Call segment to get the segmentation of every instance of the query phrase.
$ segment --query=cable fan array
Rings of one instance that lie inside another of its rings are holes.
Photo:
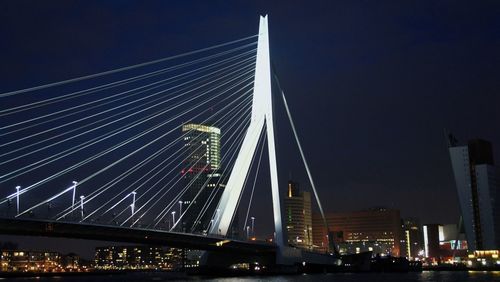
[[[252,104],[256,53],[256,35],[171,57],[90,75],[1,94],[0,122],[0,212],[2,216],[23,218],[28,217],[87,223],[94,223],[200,233],[206,232],[217,215],[217,204],[233,165],[250,120]]]

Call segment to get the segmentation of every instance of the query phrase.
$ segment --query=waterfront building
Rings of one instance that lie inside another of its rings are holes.
[[[299,190],[299,184],[290,180],[288,183],[286,198],[285,196],[284,201],[287,233],[288,244],[307,249],[311,249],[313,241],[312,238],[312,217],[311,196],[309,192]]]
[[[459,226],[456,224],[443,224],[442,227],[442,234],[440,230],[440,249],[448,251],[448,253],[456,251],[460,251],[461,253],[465,255],[465,253],[468,249],[468,245],[465,234],[462,230],[459,230]]]
[[[82,265],[81,257],[74,253],[69,253],[69,254],[62,256],[61,264],[67,269],[77,270],[83,267],[87,268],[86,267],[85,265]]]
[[[2,272],[61,272],[66,268],[61,263],[61,255],[57,252],[25,250],[1,250],[0,263]]]
[[[109,246],[99,247],[95,249],[94,267],[97,269],[107,270],[140,269],[155,269],[170,270],[195,267],[199,265],[199,261],[200,251],[176,248],[164,248],[157,246]]]
[[[415,260],[423,256],[424,250],[422,227],[420,224],[418,219],[414,218],[407,218],[402,220],[402,226],[401,249],[400,247],[401,254],[399,255],[406,257],[410,260]]]
[[[358,253],[366,251],[371,251],[377,254],[385,255],[400,256],[401,220],[399,210],[383,208],[372,208],[372,209],[361,211],[329,213],[325,214],[326,220],[332,235],[339,248],[340,253]],[[328,235],[323,223],[323,219],[319,213],[313,213],[313,240],[314,248],[322,252],[328,251]]]
[[[169,264],[164,259],[164,253],[161,247],[153,246],[107,246],[105,247],[97,247],[95,250],[95,254],[94,265],[96,269],[160,269],[165,268]]]
[[[442,230],[442,225],[436,224],[427,224],[423,226],[424,249],[424,257],[429,258],[438,258],[440,255],[440,250],[439,246],[440,238],[440,230]]]
[[[182,268],[185,261],[185,250],[177,248],[165,248],[163,251],[162,261],[161,268],[167,270],[171,270],[178,269]]]
[[[422,258],[426,258],[428,261],[436,263],[457,261],[459,257],[464,259],[467,255],[467,242],[465,239],[465,234],[461,233],[456,224],[424,224],[422,228],[424,253]]]
[[[500,249],[500,184],[498,168],[494,166],[493,152],[491,143],[485,140],[477,139],[469,141],[467,145],[457,145],[457,141],[453,136],[449,135],[449,152],[458,195],[462,218],[469,249],[472,251],[477,250]]]

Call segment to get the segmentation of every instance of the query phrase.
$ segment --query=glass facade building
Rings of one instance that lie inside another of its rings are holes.
[[[469,250],[487,250],[500,248],[500,194],[499,175],[498,170],[494,165],[492,147],[490,142],[479,139],[469,141],[467,145],[459,146],[450,138],[449,151],[453,172],[458,193],[459,203]]]
[[[222,182],[223,174],[221,170],[220,142],[221,130],[216,127],[199,124],[189,123],[182,126],[185,156],[182,172],[185,186],[188,187],[182,198],[180,204],[184,213],[180,223],[176,229],[178,231],[193,233],[206,233],[213,218],[216,214],[216,208],[225,186],[226,185]]]
[[[287,232],[287,238],[288,244],[307,249],[312,249],[312,219],[311,196],[309,192],[304,191],[300,192],[298,183],[289,180],[287,190],[287,194],[284,199],[286,224]]]

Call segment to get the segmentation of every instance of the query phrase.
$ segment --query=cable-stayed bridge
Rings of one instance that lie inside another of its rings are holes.
[[[308,252],[288,246],[282,223],[276,149],[274,108],[280,100],[284,105],[321,214],[322,206],[300,144],[284,94],[271,67],[267,17],[261,17],[258,34],[182,54],[131,66],[1,94],[0,195],[1,233],[35,235],[132,242],[207,250],[206,262],[222,264],[238,263],[250,258],[285,265],[305,262],[326,265],[335,263],[335,256]],[[237,209],[245,211],[243,227],[247,227],[258,176],[264,159],[267,154],[275,235],[271,243],[242,240],[238,233],[244,232],[238,223]],[[250,196],[247,204],[242,202],[244,192]],[[279,90],[273,95],[273,85]],[[231,253],[226,258],[221,253]]]

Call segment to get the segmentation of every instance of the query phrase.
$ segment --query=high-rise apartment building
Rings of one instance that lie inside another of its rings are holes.
[[[469,141],[467,145],[457,145],[456,139],[449,135],[449,150],[453,172],[458,193],[460,208],[469,249],[470,251],[481,250],[496,249],[500,248],[500,192],[499,173],[497,169],[494,165],[492,145],[488,141],[477,139]]]
[[[177,230],[186,232],[203,233],[208,229],[210,222],[216,211],[216,207],[225,186],[222,182],[222,178],[220,150],[220,138],[221,132],[219,128],[200,124],[189,123],[182,126],[182,130],[184,137],[185,158],[183,162],[183,167],[182,172],[184,179],[184,184],[188,188],[181,199],[180,206],[180,210],[184,215],[177,226]]]
[[[300,191],[298,183],[289,180],[288,185],[287,194],[284,200],[288,244],[308,249],[312,248],[312,217],[311,196],[309,192],[304,191]]]

